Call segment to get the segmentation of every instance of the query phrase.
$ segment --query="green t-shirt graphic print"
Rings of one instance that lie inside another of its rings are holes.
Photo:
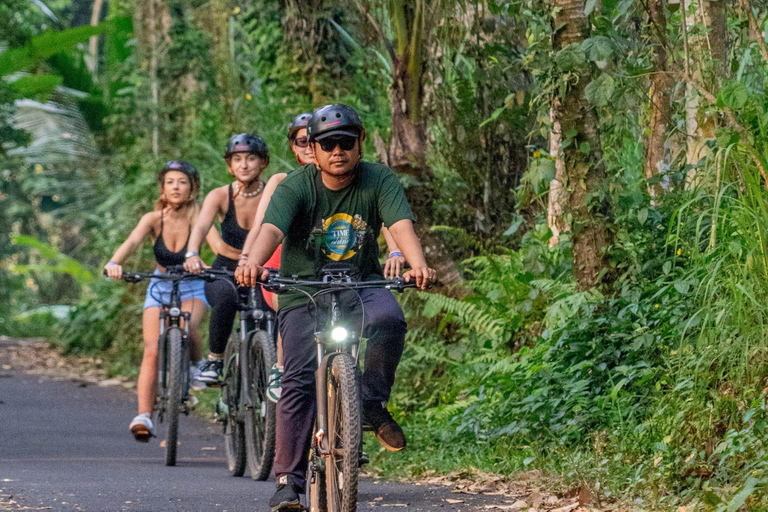
[[[343,262],[355,267],[361,280],[382,279],[382,272],[378,257],[377,239],[383,222],[386,228],[403,219],[413,220],[413,215],[405,197],[404,191],[392,169],[382,165],[363,162],[357,166],[355,178],[346,188],[336,191],[328,189],[322,184],[314,163],[288,175],[277,187],[266,212],[264,222],[276,226],[284,235],[281,263],[281,275],[288,277],[295,275],[302,279],[315,279],[319,269],[332,262]],[[307,303],[307,297],[299,291],[280,295],[280,309],[288,309]]]

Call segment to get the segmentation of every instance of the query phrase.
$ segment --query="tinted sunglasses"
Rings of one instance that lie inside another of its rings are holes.
[[[331,152],[338,146],[344,151],[348,151],[353,149],[357,140],[357,138],[350,136],[341,136],[337,137],[330,137],[317,141],[320,145],[323,151],[327,152]]]
[[[304,137],[298,137],[293,139],[292,143],[296,146],[301,148],[305,148],[307,147],[309,143],[308,139],[305,135]]]

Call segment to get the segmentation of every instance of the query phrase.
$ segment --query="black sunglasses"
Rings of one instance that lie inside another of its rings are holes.
[[[354,149],[357,138],[350,136],[341,136],[339,137],[330,137],[317,141],[320,145],[323,151],[327,152],[331,152],[338,146],[344,151],[348,151]]]
[[[294,139],[293,139],[292,143],[298,147],[302,148],[306,148],[307,147],[309,143],[308,139],[305,135],[304,137],[298,137]]]

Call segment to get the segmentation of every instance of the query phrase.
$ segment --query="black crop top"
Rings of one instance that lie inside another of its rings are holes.
[[[221,223],[221,239],[230,246],[241,251],[243,247],[248,234],[249,230],[243,228],[238,224],[233,197],[233,188],[231,184],[228,189],[228,195],[229,199],[228,210],[223,221]]]
[[[157,263],[161,266],[166,268],[178,265],[183,265],[185,260],[184,256],[187,250],[187,246],[191,230],[191,225],[189,229],[187,240],[182,249],[178,252],[173,252],[168,249],[163,240],[163,214],[161,210],[160,229],[160,233],[154,244],[154,253]]]

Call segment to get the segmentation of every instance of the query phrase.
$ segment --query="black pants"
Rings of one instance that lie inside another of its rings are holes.
[[[308,463],[308,455],[315,416],[315,387],[314,372],[317,367],[316,346],[314,342],[315,316],[303,306],[279,313],[279,324],[283,342],[284,362],[284,374],[281,381],[282,393],[277,405],[275,476],[289,475],[297,486],[304,487]],[[368,339],[364,360],[365,371],[362,376],[362,400],[367,401],[387,402],[395,377],[395,372],[403,352],[406,329],[403,313],[391,292],[384,289],[369,289],[360,291],[364,306],[364,334]],[[356,331],[362,319],[362,311],[359,304],[350,303],[351,311],[344,317]]]
[[[205,287],[206,298],[211,306],[211,313],[209,325],[209,348],[212,353],[221,354],[225,352],[228,339],[232,330],[233,323],[238,310],[237,306],[238,300],[237,286],[234,280],[217,279],[214,281],[206,282]],[[234,272],[237,266],[237,261],[218,255],[212,266],[215,269],[226,269]]]

